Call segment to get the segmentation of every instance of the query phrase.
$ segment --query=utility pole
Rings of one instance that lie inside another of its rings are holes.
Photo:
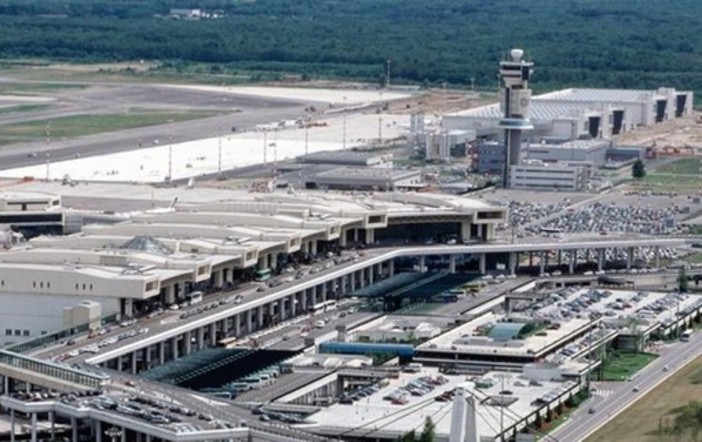
[[[172,179],[172,160],[173,138],[173,124],[174,120],[170,119],[172,120],[168,120],[169,124],[170,124],[169,129],[168,152],[168,171],[167,180],[169,183]]]
[[[273,178],[277,176],[277,131],[274,131],[274,142],[270,144],[274,149],[273,174]]]
[[[47,122],[46,129],[46,153],[45,151],[46,159],[46,181],[49,182],[50,180],[50,124],[51,123]]]
[[[390,66],[391,62],[390,59],[388,59],[386,60],[385,79],[385,88],[389,88],[390,86]]]
[[[308,115],[305,120],[305,155],[308,155],[309,133],[309,127],[311,123],[311,119],[310,115]]]
[[[502,393],[498,396],[500,397],[500,440],[503,441],[505,440],[504,433],[504,411],[505,405],[503,402],[504,397]],[[505,381],[511,379],[511,375],[504,373],[499,373],[496,377],[501,380],[501,392],[505,391]]]
[[[218,178],[222,176],[222,124],[221,119],[219,123],[218,145]]]
[[[383,145],[382,132],[382,120],[383,108],[382,95],[382,91],[383,90],[379,91],[379,104],[380,106],[378,114],[378,135],[379,145]]]
[[[263,163],[264,165],[267,164],[267,131],[265,128],[263,131]]]
[[[347,98],[345,95],[343,98],[344,107],[343,108],[343,120],[342,149],[346,151],[346,137],[347,123],[346,108]]]

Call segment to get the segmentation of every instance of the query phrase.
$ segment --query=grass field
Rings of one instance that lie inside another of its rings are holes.
[[[702,263],[702,252],[696,252],[698,253],[693,253],[688,255],[681,259],[683,260],[683,261],[691,263]]]
[[[603,371],[601,380],[606,381],[620,381],[625,380],[643,368],[649,363],[657,358],[657,355],[646,353],[617,353],[610,356],[607,360]]]
[[[702,161],[698,158],[681,158],[669,164],[664,165],[654,170],[649,172],[643,180],[635,184],[639,187],[649,188],[659,190],[694,189],[696,190],[702,188],[702,175],[701,171]]]
[[[652,174],[700,174],[701,168],[700,168],[702,163],[699,158],[682,158],[672,163],[664,165],[655,170]]]
[[[183,121],[214,116],[216,112],[150,112],[141,110],[127,113],[95,115],[80,115],[10,124],[1,127],[0,144],[11,142],[29,141],[45,139],[47,135],[47,128],[51,138],[68,138],[107,132]]]
[[[691,401],[702,397],[702,357],[699,357],[671,377],[651,392],[640,399],[633,405],[588,438],[585,442],[648,442],[686,440],[673,437],[663,437],[656,434],[659,423],[671,418],[670,413],[677,408]]]
[[[0,114],[7,114],[20,112],[24,112],[37,111],[46,109],[51,106],[47,104],[23,104],[21,105],[17,105],[2,107],[0,107]]]
[[[43,93],[55,92],[68,89],[71,90],[86,88],[86,85],[73,83],[29,82],[27,83],[0,83],[0,95],[39,95]]]
[[[702,175],[686,175],[664,174],[648,174],[643,180],[644,187],[661,190],[675,190],[681,188],[685,188],[698,189],[702,188]]]

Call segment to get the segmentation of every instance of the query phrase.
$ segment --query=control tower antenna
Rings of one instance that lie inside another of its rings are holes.
[[[510,187],[509,178],[511,167],[520,164],[522,132],[532,130],[533,126],[528,118],[531,98],[531,91],[528,86],[529,79],[533,70],[533,63],[523,60],[524,51],[520,49],[511,49],[510,54],[510,59],[500,62],[500,69],[499,76],[505,84],[499,89],[500,101],[500,108],[503,114],[503,118],[498,125],[505,130],[505,164],[503,174],[503,187]]]

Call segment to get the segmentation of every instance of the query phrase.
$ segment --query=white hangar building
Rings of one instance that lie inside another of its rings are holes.
[[[660,88],[656,90],[636,90],[572,88],[552,92],[532,97],[529,113],[529,119],[535,128],[530,134],[531,141],[536,142],[542,139],[554,139],[565,140],[583,138],[609,138],[613,135],[632,130],[637,127],[648,126],[665,121],[691,115],[693,107],[693,93],[689,91],[677,91],[673,88]],[[498,103],[445,115],[441,125],[448,130],[475,130],[478,136],[499,135],[502,130],[498,125],[503,116]]]

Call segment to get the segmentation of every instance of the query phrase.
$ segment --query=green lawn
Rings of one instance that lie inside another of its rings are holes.
[[[698,158],[682,158],[670,163],[649,172],[641,182],[645,186],[653,188],[672,190],[680,188],[690,188],[697,189],[702,188],[702,161]]]
[[[663,189],[674,190],[678,188],[692,188],[697,189],[702,188],[702,174],[686,174],[688,175],[677,174],[649,173],[643,180],[643,184],[649,187]]]
[[[0,114],[6,114],[20,112],[26,112],[42,110],[46,109],[50,106],[47,104],[24,104],[20,105],[16,105],[12,106],[0,107]]]
[[[7,95],[36,95],[44,93],[55,92],[67,89],[82,89],[88,86],[81,84],[73,83],[31,82],[25,83],[0,83],[0,94]]]
[[[702,263],[702,252],[695,252],[697,253],[692,253],[682,258],[682,260],[691,263]]]
[[[648,353],[622,353],[614,353],[606,360],[602,374],[602,381],[621,381],[626,380],[658,357],[657,355]]]
[[[51,119],[17,123],[1,126],[0,144],[4,141],[27,141],[45,139],[47,135],[47,127],[51,138],[67,138],[113,131],[156,125],[202,118],[218,115],[214,112],[152,112],[141,110],[126,113],[70,116]]]
[[[701,170],[701,165],[702,163],[699,158],[682,158],[669,164],[664,165],[655,170],[652,174],[699,174]]]

